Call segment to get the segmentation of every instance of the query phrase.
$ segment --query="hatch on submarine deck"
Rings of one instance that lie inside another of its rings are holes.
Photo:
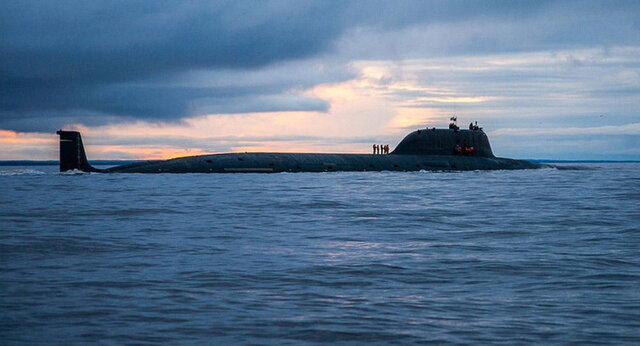
[[[88,172],[119,173],[262,173],[295,172],[360,171],[478,170],[515,169],[530,169],[543,167],[543,165],[526,161],[495,157],[493,153],[487,136],[481,129],[473,130],[461,130],[456,127],[448,129],[429,128],[417,130],[408,134],[390,154],[334,154],[312,153],[232,153],[191,156],[159,161],[146,161],[103,169],[96,168],[89,164],[80,133],[76,131],[56,131],[60,138],[60,171],[77,170]]]

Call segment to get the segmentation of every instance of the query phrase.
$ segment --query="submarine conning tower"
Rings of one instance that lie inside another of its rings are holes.
[[[456,145],[463,149],[473,147],[473,151],[460,153],[462,155],[481,157],[495,157],[491,149],[487,135],[481,130],[468,130],[434,129],[423,129],[415,131],[407,135],[390,154],[419,155],[457,155],[456,150]]]

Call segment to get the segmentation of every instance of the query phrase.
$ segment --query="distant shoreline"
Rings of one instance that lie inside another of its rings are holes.
[[[55,160],[0,160],[0,166],[55,166],[59,165],[59,161]],[[545,163],[640,163],[640,160],[557,160],[535,159],[527,159],[526,161]],[[93,165],[120,165],[148,161],[150,160],[93,160],[89,162]]]
[[[524,160],[533,162],[546,163],[640,163],[640,160],[564,160],[542,159],[524,159]]]

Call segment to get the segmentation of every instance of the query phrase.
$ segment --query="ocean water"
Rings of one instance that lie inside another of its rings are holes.
[[[501,344],[640,344],[640,163],[607,163],[539,170],[468,172],[236,174],[224,175],[58,174],[55,167],[0,167],[0,345],[103,343],[108,344],[415,344],[426,343]]]

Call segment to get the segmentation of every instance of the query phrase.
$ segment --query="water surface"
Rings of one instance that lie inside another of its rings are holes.
[[[639,344],[640,334],[640,164],[579,164],[580,169],[470,172],[405,172],[257,174],[156,174],[58,174],[55,167],[0,167],[0,343],[7,345],[113,343],[217,344],[394,343],[574,343]]]

